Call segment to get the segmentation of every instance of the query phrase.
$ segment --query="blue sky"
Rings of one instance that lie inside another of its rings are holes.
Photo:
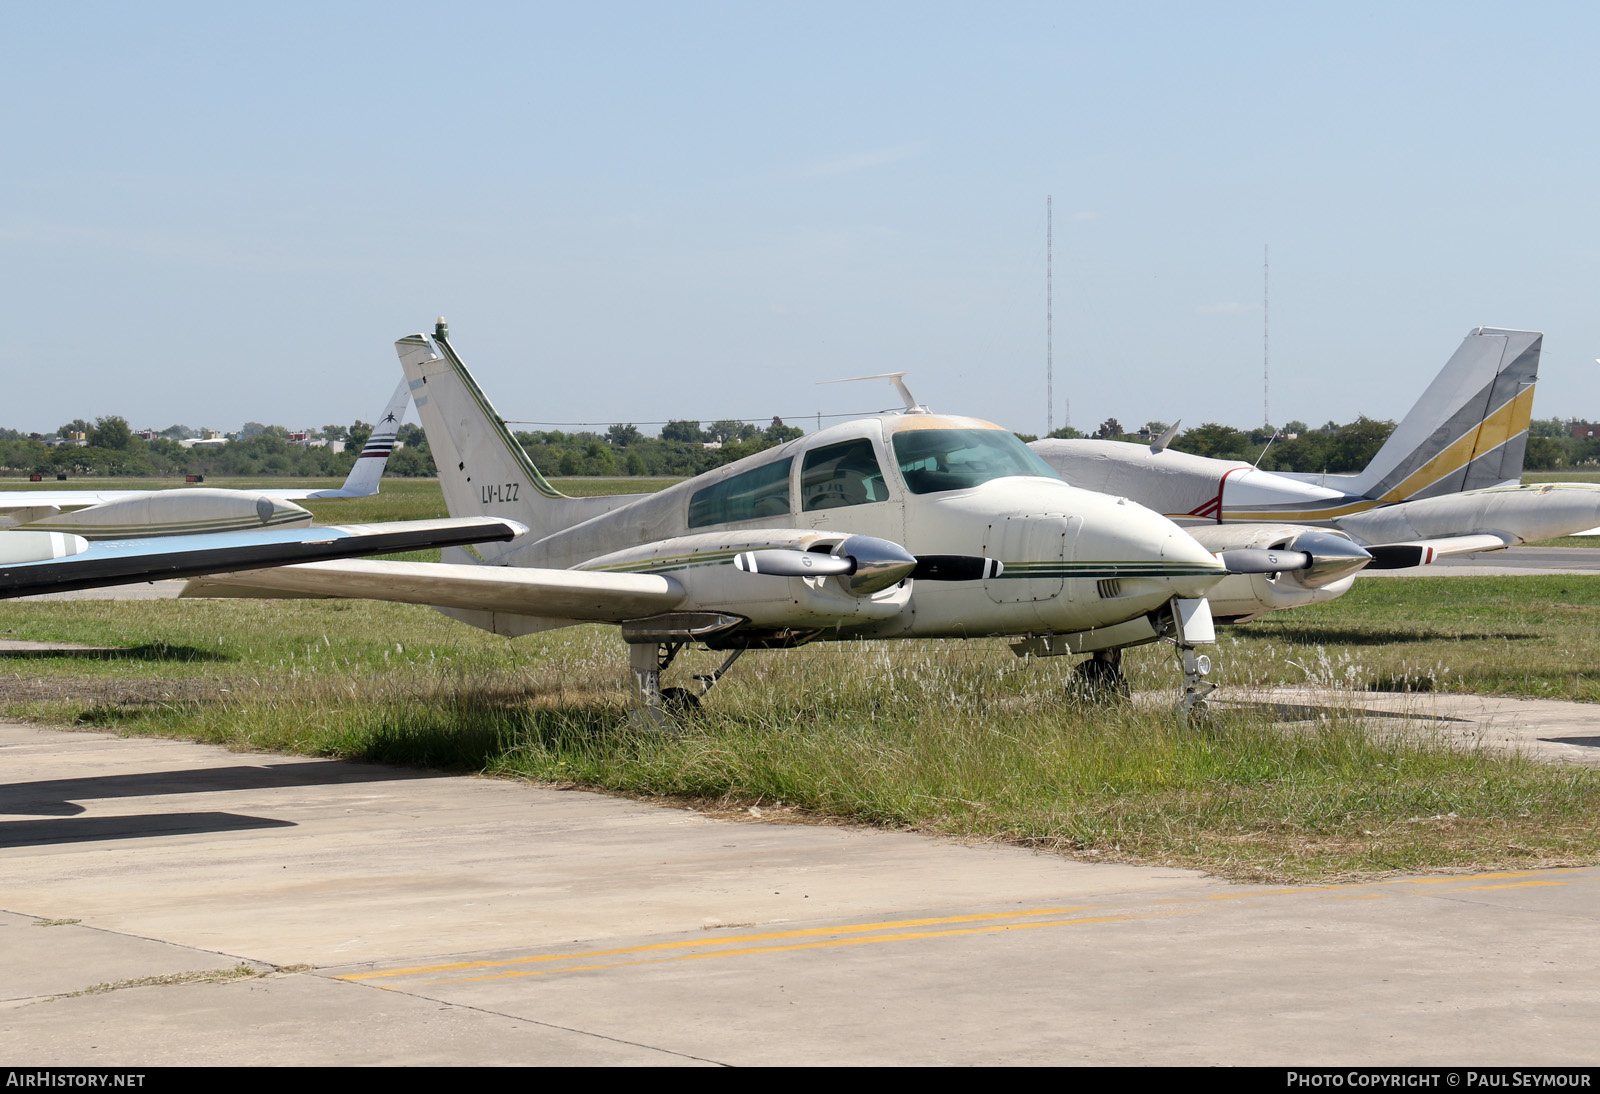
[[[1090,429],[1106,417],[1258,424],[1262,405],[1262,245],[1271,245],[1271,417],[1311,421],[1400,416],[1473,325],[1546,331],[1536,416],[1600,417],[1600,233],[1591,192],[1599,173],[1594,85],[1600,6],[1575,4],[456,4],[33,4],[4,1],[0,302],[8,321],[10,395],[0,425],[45,431],[73,418],[122,413],[136,426],[318,425],[374,415],[398,376],[392,340],[448,316],[456,344],[506,418],[547,422],[816,415],[893,406],[888,385],[816,386],[816,381],[902,369],[920,401],[1038,433],[1045,425],[1045,197],[1055,206],[1055,421]]]

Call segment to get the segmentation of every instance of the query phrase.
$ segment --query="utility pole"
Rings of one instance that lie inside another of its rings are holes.
[[[1047,438],[1054,431],[1053,420],[1053,196],[1047,195],[1047,427],[1046,434]]]

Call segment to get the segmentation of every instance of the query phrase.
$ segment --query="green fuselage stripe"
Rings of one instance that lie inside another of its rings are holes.
[[[1222,565],[1187,562],[1136,562],[1090,561],[1066,563],[1058,562],[1005,562],[999,580],[1051,580],[1069,578],[1082,579],[1147,577],[1164,578],[1190,576],[1221,576],[1224,571]],[[740,551],[724,551],[602,566],[584,566],[578,568],[597,572],[662,574],[727,563]]]

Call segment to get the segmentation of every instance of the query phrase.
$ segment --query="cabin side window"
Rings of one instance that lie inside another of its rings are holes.
[[[791,511],[789,481],[792,458],[786,458],[733,476],[694,493],[689,501],[687,525],[692,528],[785,515]]]
[[[888,500],[885,482],[872,441],[862,438],[816,449],[805,455],[801,485],[802,510],[809,511]]]

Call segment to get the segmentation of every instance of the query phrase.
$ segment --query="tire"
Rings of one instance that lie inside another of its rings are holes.
[[[1131,698],[1131,688],[1118,666],[1102,659],[1092,658],[1074,666],[1074,679],[1068,681],[1067,688],[1073,695],[1100,702],[1124,701]]]
[[[688,689],[679,687],[663,688],[660,693],[661,706],[675,715],[693,714],[699,710],[701,703],[699,695]]]

